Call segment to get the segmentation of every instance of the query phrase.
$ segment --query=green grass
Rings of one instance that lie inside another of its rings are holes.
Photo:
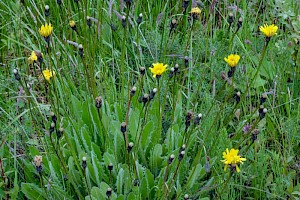
[[[133,0],[131,6],[115,1],[100,1],[80,0],[78,4],[72,0],[64,0],[60,7],[56,1],[27,0],[23,2],[0,0],[0,184],[0,199],[184,199],[188,194],[189,199],[300,199],[300,160],[299,156],[300,104],[299,60],[300,4],[296,0],[278,1],[199,1],[198,5],[202,11],[197,19],[192,19],[190,11],[196,1],[188,1],[187,11],[183,12],[183,2],[174,0],[158,1]],[[248,159],[240,166],[240,173],[224,169],[222,154],[228,148],[239,149],[239,155]],[[241,58],[232,79],[227,77],[229,67],[223,59],[230,54],[239,54]],[[259,26],[273,23],[278,26],[277,35],[273,36],[266,47],[264,35],[259,31]],[[54,28],[50,38],[50,45],[47,54],[47,44],[37,31],[44,23],[51,23]],[[168,69],[159,79],[153,78],[149,68],[156,62],[168,64]],[[29,64],[28,57],[36,50],[43,52],[43,63]],[[57,74],[48,83],[42,74],[48,68]],[[154,87],[158,90],[153,99],[143,103],[143,95],[150,94]],[[78,34],[69,27],[69,20],[75,20]],[[41,171],[34,159],[38,154],[42,156]],[[268,110],[262,118],[259,113],[260,104]],[[179,72],[170,77],[171,70],[178,63]],[[229,13],[233,13],[234,21],[230,27],[228,21]],[[200,112],[203,116],[198,125],[193,123]],[[45,16],[45,4],[50,6],[50,17]],[[247,124],[251,125],[250,133],[245,134],[243,129]],[[122,121],[127,125],[125,133],[120,132]],[[239,17],[243,19],[241,28],[236,32]],[[96,108],[96,99],[101,95],[101,106]],[[185,147],[183,159],[179,159],[183,143]],[[87,16],[93,17],[90,28],[87,23]],[[84,56],[80,56],[79,44],[83,46]],[[267,92],[266,102],[261,103],[260,99]],[[140,12],[143,16],[141,23],[137,23]],[[14,74],[14,69],[18,69],[19,81]],[[133,86],[137,88],[134,95],[130,95]],[[122,16],[126,16],[126,23],[122,25]],[[131,141],[134,147],[129,151],[128,146]],[[112,191],[111,196],[106,195],[109,187]],[[141,67],[145,67],[145,76],[140,71]],[[188,112],[192,112],[189,125]],[[113,170],[108,169],[109,164],[113,164]],[[50,126],[55,121],[52,133]],[[236,100],[240,91],[240,101]],[[174,159],[168,162],[173,153]],[[176,18],[176,24],[170,24]]]

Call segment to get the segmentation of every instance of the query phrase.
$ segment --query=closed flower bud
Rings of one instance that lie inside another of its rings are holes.
[[[109,171],[112,171],[113,169],[113,164],[111,163],[109,163],[108,168]]]
[[[45,5],[45,16],[48,17],[50,16],[50,12],[49,5]]]
[[[122,26],[125,27],[126,25],[126,16],[122,16]]]
[[[121,125],[121,132],[124,134],[126,131],[127,127],[126,122],[122,122]]]
[[[189,59],[186,55],[184,59],[184,64],[187,69],[189,62]]]
[[[83,157],[82,160],[82,167],[84,170],[87,166],[86,157]]]
[[[144,104],[148,102],[149,98],[149,94],[144,94],[142,98],[142,101]]]
[[[174,74],[175,70],[175,68],[173,66],[170,70],[169,78],[172,78]]]
[[[36,171],[39,173],[41,173],[42,169],[42,156],[36,155],[34,158],[34,164],[36,168]]]
[[[263,104],[262,106],[261,104],[259,108],[259,113],[262,113],[264,108]]]
[[[19,74],[18,69],[14,69],[13,72],[14,75],[16,80],[19,81],[21,79]]]
[[[263,119],[265,116],[267,112],[267,108],[263,108],[263,110],[260,114],[260,119]]]
[[[145,73],[145,67],[140,67],[140,74],[143,76]]]
[[[137,20],[137,24],[139,25],[142,21],[142,17],[143,17],[142,13],[140,13]]]
[[[103,97],[99,96],[97,97],[96,98],[96,108],[99,109],[102,107],[102,98]]]
[[[189,195],[187,194],[184,195],[184,200],[188,200],[189,199]]]
[[[179,161],[180,161],[184,158],[185,152],[186,151],[181,151],[178,157]]]
[[[62,3],[62,1],[61,0],[57,0],[57,3],[60,7]]]
[[[186,144],[183,144],[180,149],[179,153],[183,151],[185,151],[186,147]]]
[[[174,154],[171,154],[168,160],[168,164],[170,165],[174,159],[175,158]]]
[[[228,19],[228,23],[231,25],[232,24],[234,20],[233,13],[230,12],[229,15]]]
[[[175,64],[174,71],[176,73],[180,72],[179,71],[179,65],[177,64]]]
[[[37,57],[38,62],[41,63],[43,62],[43,53],[42,55],[41,51],[35,51],[35,53]]]
[[[84,56],[84,52],[82,44],[79,44],[78,46],[79,54],[82,58]]]
[[[190,122],[191,122],[193,116],[193,112],[192,111],[188,111],[186,115],[186,116],[185,120],[186,119],[185,123],[186,127],[189,127],[190,126]]]
[[[242,26],[243,21],[242,17],[240,17],[237,24],[237,29],[239,30]]]
[[[235,99],[238,104],[240,101],[241,92],[240,94],[239,90],[235,95]]]
[[[54,132],[55,128],[55,123],[53,121],[50,125],[49,133],[52,134]]]
[[[185,13],[187,9],[189,4],[189,0],[183,0],[182,7],[183,5],[183,12]]]
[[[267,94],[265,93],[263,93],[262,97],[260,99],[260,104],[262,104],[266,101],[267,97]]]
[[[125,0],[125,2],[128,8],[130,8],[131,4],[132,4],[132,0]]]
[[[92,22],[90,17],[88,16],[87,15],[86,21],[89,28],[92,26]]]
[[[108,188],[106,192],[107,197],[108,197],[109,199],[112,194],[112,189],[110,188]]]
[[[151,92],[149,96],[149,100],[152,100],[155,96],[155,95],[157,92],[157,88],[154,88]]]
[[[137,87],[136,89],[136,86],[133,86],[130,92],[130,96],[133,97],[135,95]]]
[[[70,27],[74,30],[76,31],[77,29],[76,22],[73,20],[72,19],[69,23]]]
[[[134,144],[132,143],[134,142],[131,142],[129,143],[127,148],[128,152],[131,152],[132,149]]]
[[[172,32],[175,28],[176,30],[176,28],[178,24],[177,20],[176,19],[172,19],[171,21],[170,28],[170,32]]]
[[[58,129],[60,130],[57,131],[57,136],[59,140],[63,134],[64,130],[62,127]]]
[[[202,118],[202,114],[201,113],[199,114],[195,117],[194,122],[195,125],[199,125],[200,121]]]
[[[51,115],[52,122],[56,123],[57,119],[56,114],[55,116],[54,112],[50,112],[50,117]]]

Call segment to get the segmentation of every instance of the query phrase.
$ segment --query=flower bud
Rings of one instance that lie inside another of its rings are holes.
[[[82,58],[84,56],[84,52],[82,44],[79,44],[78,46],[79,54]]]
[[[50,15],[50,12],[49,5],[45,5],[45,10],[44,10],[46,18],[47,17],[51,16]]]
[[[133,97],[135,95],[137,87],[136,89],[136,86],[133,86],[130,92],[130,96]]]
[[[155,95],[157,92],[157,88],[154,88],[151,92],[149,96],[149,100],[152,100],[155,96]]]
[[[96,98],[96,108],[99,109],[102,107],[102,98],[103,97],[99,96],[97,97]]]
[[[110,188],[108,188],[106,192],[107,197],[108,197],[109,199],[112,194],[112,189]]]
[[[168,160],[168,164],[170,165],[174,159],[175,158],[174,154],[171,154]]]
[[[185,152],[186,151],[181,151],[178,157],[179,161],[180,161],[184,158]]]
[[[90,17],[88,16],[87,15],[86,20],[87,24],[89,28],[92,26],[92,22]]]
[[[140,74],[143,76],[145,73],[145,67],[140,67]]]
[[[230,26],[232,24],[234,20],[233,13],[230,12],[228,18],[228,22]]]
[[[126,25],[126,16],[123,15],[122,18],[122,25],[124,29]]]
[[[139,25],[142,21],[142,17],[143,17],[142,13],[140,13],[137,20],[137,24]]]
[[[113,169],[113,164],[111,163],[109,163],[108,168],[109,171],[112,171]]]
[[[16,80],[19,81],[20,80],[20,76],[18,70],[19,69],[14,69],[13,72],[14,75]]]
[[[124,134],[126,132],[127,126],[126,122],[122,122],[121,125],[121,132]]]
[[[61,126],[57,132],[57,136],[59,140],[63,134],[64,130]]]
[[[82,160],[82,167],[84,170],[87,166],[86,157],[83,157]]]
[[[189,199],[189,195],[187,194],[184,195],[184,200],[188,200]]]
[[[127,148],[128,152],[131,152],[132,149],[134,144],[132,143],[134,142],[131,142],[129,143]]]

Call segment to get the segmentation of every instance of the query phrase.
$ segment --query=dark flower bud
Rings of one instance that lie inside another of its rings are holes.
[[[53,121],[50,125],[49,132],[51,134],[54,132],[55,128],[55,123]]]
[[[36,171],[39,173],[43,172],[42,171],[42,156],[40,156],[36,155],[34,158],[34,164],[36,168]]]
[[[112,31],[116,31],[117,29],[116,25],[112,23],[111,22],[110,26],[112,30]]]
[[[149,94],[144,94],[142,98],[142,101],[144,104],[148,102],[149,98]]]
[[[92,22],[90,17],[88,16],[87,15],[86,21],[89,28],[92,26]]]
[[[174,72],[177,73],[179,72],[179,65],[177,64],[175,64],[174,68]]]
[[[57,0],[57,3],[60,7],[62,3],[62,1],[61,0]]]
[[[133,86],[130,92],[130,96],[133,97],[135,95],[137,87],[136,89],[135,85],[134,88]]]
[[[35,51],[35,53],[37,57],[39,63],[42,63],[43,61],[43,53],[42,55],[41,51]]]
[[[174,159],[175,158],[174,154],[171,154],[168,160],[168,164],[170,165]]]
[[[240,101],[241,92],[240,94],[239,90],[235,95],[236,102],[239,103]]]
[[[127,127],[126,122],[122,122],[121,125],[121,132],[124,134],[126,131]]]
[[[169,78],[172,78],[175,72],[175,68],[173,67],[170,69]]]
[[[140,13],[138,18],[137,21],[138,26],[142,21],[142,17],[143,17],[142,13]]]
[[[201,113],[199,114],[195,117],[194,122],[195,125],[199,125],[200,121],[202,118],[202,114]]]
[[[261,112],[259,116],[260,116],[260,119],[263,119],[265,116],[267,112],[267,108],[264,108],[262,112]]]
[[[125,27],[126,25],[126,16],[122,16],[122,26]]]
[[[96,98],[96,108],[99,109],[102,107],[102,98],[103,97],[99,96],[97,97]]]
[[[113,169],[113,164],[111,163],[109,163],[108,168],[109,171],[112,171]]]
[[[46,18],[47,17],[51,16],[50,15],[50,12],[49,5],[45,5],[45,10],[44,10]]]
[[[155,95],[157,92],[157,88],[154,88],[151,92],[149,96],[149,100],[152,100],[155,96]]]
[[[145,68],[144,67],[140,67],[140,74],[143,76],[145,73]]]
[[[87,166],[86,157],[83,157],[82,160],[82,167],[84,170]]]
[[[228,19],[228,23],[231,25],[232,24],[234,20],[233,13],[230,12],[229,15]]]
[[[171,21],[170,28],[170,32],[175,29],[176,29],[176,28],[178,24],[177,20],[176,19],[172,19]]]
[[[187,9],[189,4],[189,0],[183,0],[182,6],[183,8],[183,13],[185,13]]]
[[[84,56],[84,52],[82,44],[79,44],[78,46],[79,54],[82,58]]]
[[[135,179],[133,182],[134,187],[135,186],[139,186],[140,183],[139,179]]]
[[[108,197],[109,199],[112,194],[112,189],[110,188],[108,188],[106,192],[107,197]]]
[[[262,113],[264,108],[263,104],[262,106],[261,104],[258,111],[260,112],[258,113]]]
[[[186,127],[189,127],[190,126],[190,122],[191,122],[193,116],[193,112],[192,111],[188,111],[186,115],[185,122]]]
[[[62,136],[64,131],[64,130],[62,127],[58,129],[60,130],[57,131],[57,136],[59,140]]]
[[[189,195],[187,194],[184,195],[184,200],[188,200],[189,199]]]
[[[19,79],[21,79],[19,74],[18,69],[14,69],[13,72],[14,75],[16,80],[19,81],[21,80]]]
[[[184,59],[184,64],[187,69],[189,62],[189,59],[186,55]]]
[[[181,151],[178,157],[179,161],[180,161],[184,158],[185,152],[186,151]]]
[[[131,142],[129,143],[127,148],[128,152],[131,152],[132,149],[134,144],[132,143],[134,142]]]
[[[242,17],[240,17],[237,24],[237,30],[239,30],[242,26],[243,21]]]
[[[267,97],[267,94],[265,93],[263,93],[262,97],[260,99],[260,104],[262,104],[266,101]]]
[[[131,4],[132,4],[132,0],[125,0],[125,2],[128,8],[130,8]]]
[[[183,144],[181,147],[179,152],[185,151],[186,147],[186,144]]]
[[[57,116],[53,113],[55,112],[50,112],[50,117],[51,115],[52,122],[56,123],[57,119]]]

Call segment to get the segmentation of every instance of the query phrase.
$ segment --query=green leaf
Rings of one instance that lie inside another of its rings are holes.
[[[36,184],[30,183],[22,183],[21,185],[21,189],[22,191],[28,199],[38,200],[42,200],[46,199],[46,196],[43,190],[35,185]]]
[[[205,174],[205,170],[202,166],[201,164],[197,164],[195,171],[193,168],[190,172],[189,177],[191,178],[189,178],[190,180],[187,187],[189,188],[193,188],[192,187],[200,176],[203,176]]]

